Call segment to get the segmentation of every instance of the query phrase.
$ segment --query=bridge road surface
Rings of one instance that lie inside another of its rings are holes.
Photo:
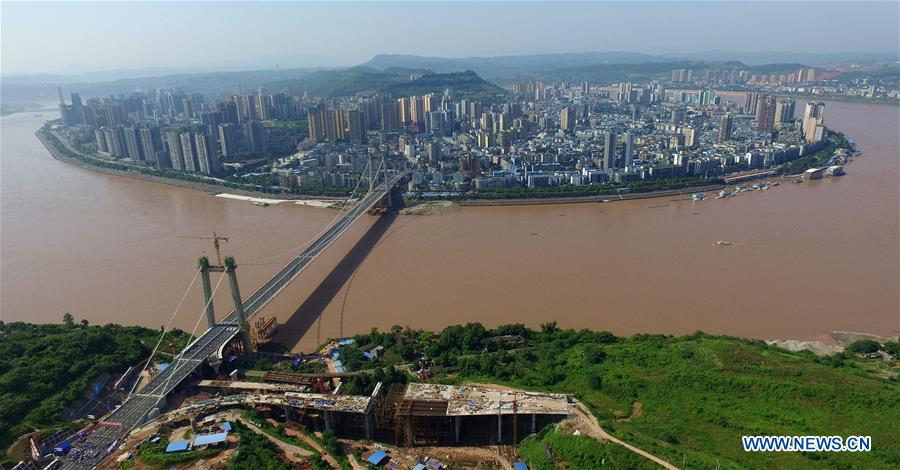
[[[107,450],[114,442],[122,440],[133,428],[143,423],[148,413],[179,384],[194,372],[205,359],[214,355],[240,332],[236,319],[237,313],[233,311],[216,326],[208,330],[188,346],[183,355],[149,381],[139,392],[134,394],[101,422],[106,424],[97,427],[90,435],[73,445],[63,461],[63,469],[92,468],[107,455]],[[360,201],[297,256],[289,261],[285,266],[242,303],[246,320],[251,317],[302,271],[322,252],[338,238],[363,214],[371,208],[391,190],[408,172],[404,171],[387,175],[385,184],[375,186]]]

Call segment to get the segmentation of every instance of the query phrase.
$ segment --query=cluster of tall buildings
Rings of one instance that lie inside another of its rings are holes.
[[[301,119],[307,114],[301,96],[282,93],[268,94],[261,88],[246,95],[230,95],[220,101],[209,103],[200,94],[158,90],[149,92],[89,99],[85,104],[77,93],[71,93],[71,104],[66,104],[60,89],[60,115],[65,126],[82,128],[92,132],[97,151],[115,158],[126,158],[151,166],[214,175],[220,172],[220,160],[264,156],[268,150],[268,132],[263,121]]]
[[[760,132],[770,132],[781,129],[782,126],[793,121],[795,112],[795,101],[788,98],[778,98],[773,95],[754,91],[747,93],[747,99],[745,105],[745,112],[754,116],[757,124],[756,129]]]
[[[785,84],[808,83],[823,79],[831,78],[835,74],[813,68],[802,68],[792,72],[764,74],[754,73],[748,70],[730,69],[715,70],[709,69],[702,72],[702,76],[691,69],[674,69],[671,73],[671,82],[692,84],[696,83],[709,85],[718,84],[780,85]]]

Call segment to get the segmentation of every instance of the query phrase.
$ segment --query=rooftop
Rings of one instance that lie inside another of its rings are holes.
[[[230,389],[245,390],[256,390],[274,392],[295,392],[303,390],[305,387],[291,384],[282,384],[258,382],[231,381],[209,380],[201,380],[198,385],[200,387],[206,387]]]
[[[411,383],[407,386],[403,401],[414,400],[418,403],[427,403],[434,404],[446,402],[446,416],[467,415],[481,415],[512,414],[513,400],[517,406],[517,412],[521,414],[546,414],[565,415],[569,414],[570,401],[567,395],[561,394],[513,391],[494,388],[445,385],[421,383]],[[437,409],[442,407],[428,407]]]
[[[170,442],[167,446],[165,450],[166,453],[181,452],[189,450],[190,445],[190,441],[173,441],[175,442]]]
[[[228,432],[220,432],[220,433],[197,435],[194,441],[193,445],[196,447],[206,445],[216,444],[226,442],[227,438]]]
[[[289,392],[285,394],[285,398],[290,406],[321,410],[328,410],[357,413],[365,413],[368,408],[372,398],[368,396],[303,393]]]

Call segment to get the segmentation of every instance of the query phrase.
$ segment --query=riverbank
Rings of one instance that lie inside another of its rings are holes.
[[[302,201],[307,200],[322,200],[326,201],[345,200],[346,198],[283,193],[274,194],[257,191],[253,191],[201,182],[167,178],[134,171],[129,171],[106,168],[86,162],[82,160],[70,157],[60,151],[49,141],[40,128],[35,135],[42,144],[50,153],[53,158],[61,162],[93,172],[109,175],[135,179],[149,182],[196,190],[215,195],[225,193],[248,197],[268,200],[275,196],[280,200]]]
[[[641,199],[687,195],[700,192],[721,190],[727,186],[724,184],[709,185],[670,190],[651,191],[640,193],[570,197],[542,198],[502,199],[476,199],[457,201],[460,206],[498,206],[531,205],[564,204],[599,202],[611,202],[625,200]]]
[[[798,93],[779,93],[779,95],[792,98],[813,100],[830,101],[836,101],[854,103],[870,104],[877,105],[900,105],[900,100],[887,98],[875,98],[857,97],[845,95],[818,95]]]

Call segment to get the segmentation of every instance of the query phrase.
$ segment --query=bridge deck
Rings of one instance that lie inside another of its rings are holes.
[[[134,394],[103,421],[117,424],[113,426],[100,426],[83,441],[73,444],[68,456],[77,458],[66,458],[62,468],[90,468],[97,464],[106,454],[106,448],[115,441],[123,438],[134,428],[142,423],[149,412],[158,405],[159,401],[195,371],[198,366],[207,358],[214,355],[240,332],[236,320],[236,312],[232,311],[215,327],[208,330],[187,347],[183,355],[149,381],[139,392]],[[382,198],[405,176],[406,171],[387,175],[386,182],[373,188],[352,208],[341,218],[288,263],[242,303],[246,319],[250,318],[308,266],[312,261],[338,238],[363,214],[370,209]],[[95,453],[92,457],[85,454]]]

